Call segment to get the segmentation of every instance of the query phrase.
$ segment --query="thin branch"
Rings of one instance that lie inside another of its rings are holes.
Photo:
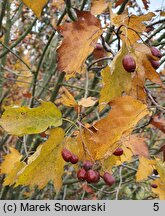
[[[56,82],[56,83],[52,92],[52,94],[50,98],[50,101],[53,102],[54,102],[54,101],[61,86],[60,83],[62,83],[65,76],[65,73],[63,72],[61,72],[59,76],[57,81]]]
[[[53,32],[48,41],[43,51],[42,55],[40,59],[37,67],[36,72],[34,72],[33,82],[34,84],[32,90],[32,99],[30,105],[30,107],[33,107],[34,100],[36,87],[37,80],[39,72],[41,66],[46,52],[55,34],[55,32]]]
[[[119,183],[116,194],[116,198],[114,199],[118,200],[119,193],[122,183],[122,166],[120,166],[119,169],[119,179],[120,179]]]
[[[8,52],[10,52],[18,59],[29,69],[29,71],[33,73],[33,72],[29,65],[25,62],[15,53],[8,47],[0,41],[0,44],[4,47],[10,51]]]
[[[152,102],[157,108],[161,110],[165,110],[165,107],[164,107],[160,105],[156,102],[151,94],[151,93],[145,86],[145,90],[148,96]]]
[[[146,26],[149,27],[157,24],[164,23],[165,21],[165,19],[160,19],[162,20],[159,20],[148,25]]]
[[[95,64],[102,61],[107,60],[113,60],[113,58],[111,57],[103,57],[101,58],[100,58],[94,61],[89,65],[88,65],[87,69],[88,71],[92,69],[90,68]]]
[[[31,25],[29,27],[18,39],[18,40],[15,41],[10,47],[6,48],[6,49],[1,55],[0,53],[0,58],[1,58],[9,52],[11,52],[11,50],[19,44],[27,35],[28,33],[29,35],[29,31],[30,32],[32,28],[35,24],[37,20],[37,18],[35,18]]]
[[[2,7],[0,15],[0,32],[2,29],[2,24],[3,18],[5,14],[5,10],[7,2],[6,0],[3,0],[2,5]]]

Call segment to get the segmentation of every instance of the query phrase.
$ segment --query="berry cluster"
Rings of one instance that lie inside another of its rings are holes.
[[[127,72],[131,72],[130,73],[135,71],[136,67],[136,63],[134,59],[131,55],[127,54],[129,55],[125,55],[122,60],[122,64],[124,68]],[[151,49],[150,49],[153,56],[157,57],[157,58],[161,59],[162,55],[160,51],[156,48],[155,47],[151,47]],[[159,61],[156,61],[152,59],[150,59],[151,64],[154,69],[158,69],[160,65]]]
[[[79,157],[78,159],[77,155],[74,154],[68,150],[69,149],[64,148],[61,153],[63,158],[66,162],[72,162],[70,163],[75,164],[79,161]]]
[[[93,165],[93,163],[92,162],[87,160],[88,161],[84,161],[83,164],[82,168],[83,167],[84,168],[79,169],[77,173],[77,178],[82,181],[86,180],[89,183],[95,183],[99,182],[100,178],[100,175],[98,171],[92,169]]]
[[[107,185],[112,186],[116,181],[114,176],[107,172],[104,173],[102,177],[99,172],[99,171],[94,168],[94,163],[88,160],[84,161],[81,167],[77,172],[77,178],[81,181],[86,181],[89,183],[98,183],[100,180],[101,177]],[[79,160],[78,156],[74,154],[66,148],[64,148],[61,153],[63,158],[66,162],[71,162],[72,164],[76,164]],[[113,154],[116,156],[121,156],[123,153],[123,149],[121,148],[117,148],[114,152]]]

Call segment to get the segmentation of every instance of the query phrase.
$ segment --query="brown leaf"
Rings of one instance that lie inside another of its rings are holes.
[[[145,143],[145,139],[141,137],[138,137],[138,136],[134,134],[130,136],[127,140],[123,142],[123,146],[124,145],[130,148],[132,151],[134,155],[142,156],[148,158],[149,158],[149,153],[147,144]]]
[[[94,49],[94,47],[99,37],[102,33],[100,22],[98,19],[93,16],[90,12],[78,11],[77,12],[78,20],[74,22],[70,23],[65,23],[65,24],[58,27],[58,31],[62,34],[64,38],[61,45],[57,50],[58,56],[58,70],[60,71],[64,71],[69,74],[73,74],[77,72],[81,73],[83,64],[87,57]]]
[[[161,118],[157,115],[156,115],[152,117],[150,124],[154,125],[156,127],[164,133],[165,133],[165,118]]]

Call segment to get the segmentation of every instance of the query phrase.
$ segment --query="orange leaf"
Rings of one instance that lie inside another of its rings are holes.
[[[66,106],[71,107],[76,107],[77,105],[77,103],[71,93],[64,87],[62,87],[62,89],[64,92],[61,96],[61,103]]]
[[[58,27],[58,31],[60,31],[64,38],[61,45],[57,50],[58,56],[58,70],[60,71],[64,71],[69,74],[73,74],[77,72],[81,73],[83,64],[89,54],[94,50],[94,46],[102,32],[101,28],[100,21],[96,18],[89,12],[79,11],[77,9],[77,12],[78,20],[74,22],[70,23],[65,23],[65,24]]]
[[[114,100],[110,103],[111,106],[111,110],[109,114],[105,117],[97,122],[94,126],[96,130],[95,132],[85,129],[81,131],[83,132],[79,134],[78,138],[78,142],[80,142],[85,145],[93,159],[99,159],[103,158],[107,155],[111,155],[118,146],[120,144],[116,143],[123,137],[125,137],[129,135],[135,126],[145,115],[149,114],[149,110],[148,112],[146,105],[143,104],[139,101],[129,96],[122,96],[124,97],[119,97]]]
[[[106,4],[106,0],[93,0],[91,3],[91,12],[93,15],[97,15],[100,14],[107,8],[108,4],[107,2]]]
[[[122,144],[128,147],[132,150],[133,154],[136,155],[142,156],[148,158],[149,158],[149,153],[147,144],[145,143],[145,139],[141,137],[137,137],[139,136],[132,134],[134,135],[132,135],[127,139],[129,140],[124,141]]]

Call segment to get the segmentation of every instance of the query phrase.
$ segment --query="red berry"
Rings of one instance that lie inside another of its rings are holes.
[[[162,57],[162,53],[155,47],[151,47],[151,51],[152,55],[157,57],[160,58]]]
[[[91,161],[87,160],[88,161],[84,161],[83,166],[83,168],[87,171],[92,168],[93,164]]]
[[[98,172],[93,170],[88,170],[86,173],[86,174],[85,178],[88,183],[95,183],[99,181],[100,176]]]
[[[105,172],[103,176],[103,178],[106,184],[110,186],[112,186],[116,181],[114,177],[114,176],[107,172]]]
[[[158,186],[155,184],[151,184],[152,189],[153,188],[157,188]]]
[[[151,64],[154,69],[158,69],[160,65],[159,61],[150,60]]]
[[[101,44],[97,43],[95,46],[95,49],[98,50],[102,50],[103,48]]]
[[[64,148],[61,153],[63,158],[66,162],[70,162],[70,160],[72,156],[72,154],[68,149]]]
[[[85,180],[86,178],[86,170],[82,168],[83,169],[78,170],[77,174],[77,178],[80,180]]]
[[[116,149],[113,154],[116,156],[121,156],[123,153],[123,149],[119,147],[119,148]]]
[[[98,183],[100,179],[100,175],[99,172],[95,171],[97,177],[96,178],[95,182],[93,183]]]
[[[72,164],[76,164],[77,163],[79,159],[77,155],[72,154],[71,159],[70,157],[70,161]]]
[[[122,61],[123,66],[126,71],[129,72],[134,72],[136,68],[136,63],[133,57],[129,55],[125,55]]]

